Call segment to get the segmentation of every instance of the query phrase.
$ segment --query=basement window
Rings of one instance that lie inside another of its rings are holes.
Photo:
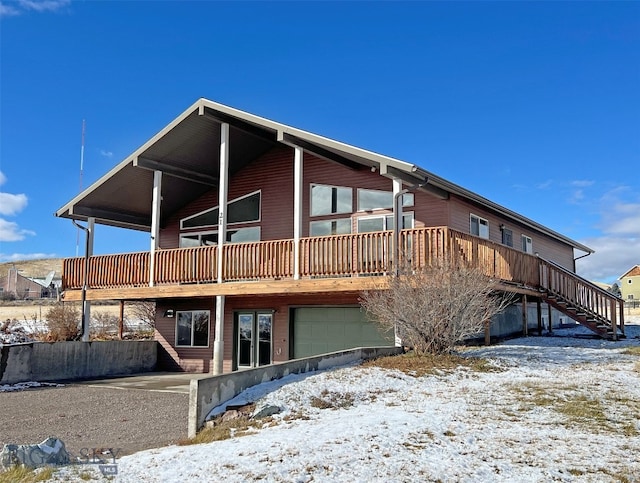
[[[209,344],[210,311],[197,310],[195,311],[178,311],[176,315],[176,347],[207,347]]]

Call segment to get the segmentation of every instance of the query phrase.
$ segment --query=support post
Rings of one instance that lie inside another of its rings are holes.
[[[484,321],[484,342],[485,346],[489,346],[490,344],[490,327],[491,321],[492,320],[488,319]]]
[[[522,298],[522,308],[523,330],[523,336],[528,336],[528,328],[527,299],[527,295],[523,293]]]
[[[551,335],[553,333],[552,318],[552,309],[551,304],[547,303],[548,315],[548,331]]]
[[[125,304],[124,300],[120,300],[119,325],[118,323],[118,336],[119,340],[122,340],[123,338],[124,315],[124,308]]]
[[[162,171],[154,171],[152,195],[152,211],[151,228],[150,251],[149,276],[149,286],[153,287],[155,283],[155,253],[159,245],[160,212],[161,204],[161,197]]]
[[[537,305],[537,318],[538,332],[538,336],[542,336],[543,327],[542,316],[541,299],[537,297],[536,301]]]
[[[94,242],[95,220],[94,216],[87,219],[85,255],[85,278],[84,282],[85,286],[85,294],[88,287],[89,266],[88,266],[90,257],[93,256]],[[91,302],[85,299],[83,301],[82,315],[83,315],[82,324],[83,322],[82,342],[90,342]]]
[[[219,178],[219,209],[218,232],[217,259],[217,283],[223,283],[224,279],[224,245],[226,240],[227,222],[228,175],[229,151],[229,123],[222,123],[220,135]],[[214,342],[212,371],[215,376],[223,373],[224,344],[224,326],[225,296],[216,295],[215,322],[215,338]]]
[[[617,309],[615,300],[611,300],[610,303],[611,322],[612,326],[612,336],[614,341],[618,340],[617,314]]]
[[[302,209],[303,177],[303,149],[296,146],[294,149],[294,255],[294,280],[300,279],[300,242],[302,234]]]

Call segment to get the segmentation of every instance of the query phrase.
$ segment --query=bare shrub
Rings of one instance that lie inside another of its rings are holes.
[[[151,329],[155,328],[156,306],[155,301],[141,300],[139,301],[128,302],[127,307],[129,313],[133,318],[141,321],[148,325]]]
[[[75,340],[80,337],[80,331],[79,326],[81,318],[81,314],[79,308],[75,304],[60,302],[50,307],[45,316],[47,323],[47,332],[43,339],[50,341],[64,341]]]
[[[91,316],[91,337],[99,339],[110,339],[118,335],[119,317],[106,312],[92,311]]]
[[[388,289],[364,292],[361,298],[361,304],[368,314],[385,330],[395,329],[403,344],[412,347],[417,354],[437,354],[450,353],[456,344],[481,332],[485,321],[504,310],[513,300],[512,296],[496,292],[495,281],[483,274],[481,270],[463,265],[455,265],[443,260],[435,263],[430,267],[418,270],[402,269],[399,275],[390,279]]]

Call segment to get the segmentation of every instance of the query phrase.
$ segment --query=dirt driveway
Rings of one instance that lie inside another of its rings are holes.
[[[187,436],[188,395],[183,386],[175,389],[159,390],[153,387],[141,389],[139,384],[127,386],[126,379],[113,379],[113,385],[105,381],[66,384],[62,387],[47,387],[0,393],[0,445],[8,443],[38,443],[50,436],[61,438],[72,456],[81,456],[95,448],[114,448],[120,456],[142,450],[171,444]]]

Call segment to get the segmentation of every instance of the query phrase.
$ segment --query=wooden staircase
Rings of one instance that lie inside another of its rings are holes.
[[[543,300],[558,310],[589,329],[602,338],[612,340],[617,340],[625,337],[624,322],[624,304],[623,300],[597,286],[589,281],[551,261],[539,257],[540,285]]]

